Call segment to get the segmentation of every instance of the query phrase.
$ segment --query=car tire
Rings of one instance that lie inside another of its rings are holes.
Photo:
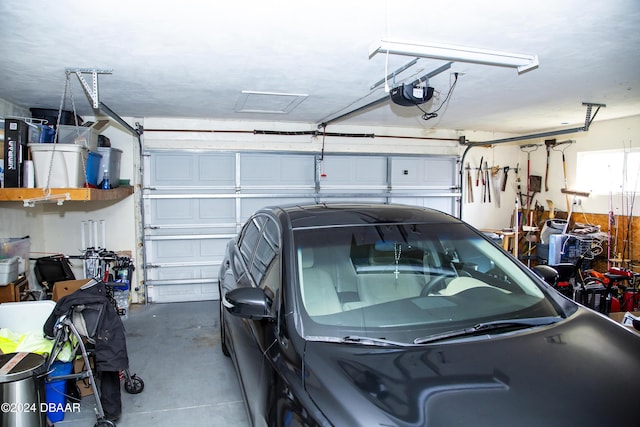
[[[220,336],[221,348],[222,352],[225,356],[230,357],[229,350],[226,343],[226,334],[225,330],[223,312],[224,308],[222,304],[222,294],[220,295],[221,301],[220,299],[219,315],[220,319],[219,323],[220,331]]]

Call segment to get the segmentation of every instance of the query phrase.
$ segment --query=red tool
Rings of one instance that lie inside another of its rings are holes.
[[[476,187],[479,186],[479,183],[482,172],[482,167],[483,155],[478,166],[476,177]]]

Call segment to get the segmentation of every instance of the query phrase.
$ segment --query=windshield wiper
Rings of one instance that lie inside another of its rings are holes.
[[[344,344],[357,344],[375,346],[383,346],[402,347],[414,344],[403,343],[389,340],[382,338],[375,338],[351,335],[349,335],[342,338],[330,336],[308,336],[306,340],[320,342],[328,342]]]
[[[418,338],[414,339],[414,344],[424,344],[452,338],[475,335],[490,331],[505,330],[512,330],[552,324],[557,322],[563,318],[551,315],[547,317],[541,317],[514,319],[499,320],[480,323],[468,328],[464,328]]]
[[[407,345],[407,344],[394,341],[388,340],[384,338],[376,338],[357,336],[354,335],[344,336],[340,342],[345,343],[361,344],[365,345],[384,346],[403,347]]]

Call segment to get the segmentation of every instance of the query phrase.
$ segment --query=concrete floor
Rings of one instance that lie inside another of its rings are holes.
[[[122,389],[122,416],[116,423],[119,427],[211,426],[244,427],[249,425],[235,372],[231,360],[222,354],[219,340],[218,301],[204,301],[199,302],[139,305],[133,305],[127,318],[124,322],[127,334],[127,343],[131,372],[143,379],[145,386],[141,394],[129,394]],[[89,427],[95,424],[95,400],[92,395],[82,398],[80,411],[66,413],[63,421],[57,422],[54,426],[67,427]]]

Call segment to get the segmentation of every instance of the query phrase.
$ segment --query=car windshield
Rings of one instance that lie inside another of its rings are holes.
[[[519,319],[518,325],[527,325],[521,319],[557,318],[559,310],[517,262],[508,257],[498,248],[463,224],[418,224],[375,224],[364,226],[343,226],[295,229],[294,236],[299,288],[298,301],[305,309],[299,311],[301,334],[308,339],[344,340],[352,342],[354,337],[389,340],[398,343],[428,342],[430,336],[442,336],[448,332],[497,321],[501,324],[514,325],[510,320]],[[547,323],[538,321],[535,325]]]

